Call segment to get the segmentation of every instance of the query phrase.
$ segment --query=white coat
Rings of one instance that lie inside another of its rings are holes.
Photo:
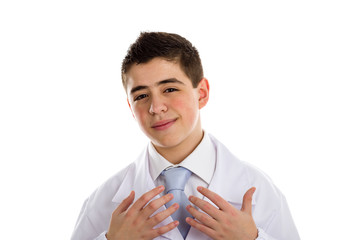
[[[296,240],[300,239],[290,213],[285,199],[281,192],[274,186],[269,178],[259,170],[252,166],[239,160],[222,144],[212,136],[210,136],[216,151],[216,165],[214,175],[209,185],[209,189],[217,193],[239,210],[241,208],[243,197],[246,191],[253,186],[256,188],[252,203],[252,212],[255,223],[259,230],[259,235],[258,239],[271,240]],[[105,233],[109,226],[111,215],[114,210],[129,194],[133,189],[135,192],[135,202],[141,195],[156,187],[149,173],[149,161],[148,152],[146,149],[137,160],[108,180],[101,186],[85,201],[72,236],[71,240],[84,240],[105,239]],[[211,239],[196,229],[192,227],[187,236],[186,240],[204,240]],[[177,228],[161,236],[156,238],[156,240],[164,239],[181,240],[182,236]],[[170,216],[157,226],[163,226],[173,221]],[[166,208],[162,206],[158,211],[162,211]]]

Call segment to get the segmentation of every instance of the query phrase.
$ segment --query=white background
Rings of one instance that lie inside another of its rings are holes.
[[[266,172],[286,196],[302,239],[357,239],[360,210],[359,178],[360,144],[360,18],[358,1],[221,1],[38,1],[1,1],[0,6],[0,195],[0,217],[1,239],[45,239],[60,240],[69,239],[83,202],[92,191],[109,177],[134,160],[147,142],[134,121],[126,103],[126,96],[121,86],[120,66],[127,49],[142,31],[165,31],[178,33],[189,39],[198,49],[202,58],[205,74],[211,83],[210,101],[202,113],[203,126],[225,144],[240,158],[257,166]]]

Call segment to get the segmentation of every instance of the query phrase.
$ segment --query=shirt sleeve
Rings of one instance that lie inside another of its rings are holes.
[[[294,223],[285,197],[282,194],[279,200],[279,207],[273,217],[270,221],[265,228],[258,228],[259,233],[257,240],[300,240],[298,232]]]
[[[98,237],[94,238],[95,235],[96,237],[99,233],[100,232],[96,232],[94,227],[87,215],[87,211],[86,210],[89,199],[87,199],[84,203],[80,213],[78,219],[71,237],[71,240],[106,240],[105,236],[106,232],[100,234]]]

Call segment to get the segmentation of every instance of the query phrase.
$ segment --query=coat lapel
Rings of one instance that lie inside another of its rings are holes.
[[[209,189],[214,192],[218,194],[223,198],[236,207],[241,207],[244,195],[248,189],[252,187],[249,181],[248,175],[248,171],[246,165],[230,152],[225,146],[212,136],[210,135],[211,140],[212,140],[215,147],[216,153],[216,165],[214,174],[212,179],[209,185]],[[255,205],[255,198],[253,198],[252,204]]]
[[[241,209],[242,202],[243,196],[247,190],[251,187],[248,179],[247,174],[246,166],[233,155],[232,155],[230,151],[216,139],[209,134],[215,148],[216,152],[216,162],[215,171],[213,177],[210,182],[208,188],[212,191],[218,194],[226,200],[236,208]],[[189,240],[205,240],[212,239],[194,228],[191,228],[188,235],[186,239]],[[209,202],[216,207],[218,207],[204,196],[203,199]],[[256,204],[255,203],[254,197],[252,204]]]
[[[133,189],[135,192],[135,198],[134,202],[137,200],[145,193],[156,187],[154,182],[151,177],[149,169],[149,158],[147,149],[146,148],[139,157],[129,169],[113,199],[111,200],[115,203],[120,204],[130,193]],[[171,240],[179,239],[183,239],[178,229],[176,229],[166,233],[159,237],[154,239],[173,239]],[[167,225],[173,221],[173,220],[170,216],[163,221],[154,228],[156,228]],[[167,209],[163,206],[157,210],[154,215]],[[159,195],[154,198],[155,200],[161,196]]]

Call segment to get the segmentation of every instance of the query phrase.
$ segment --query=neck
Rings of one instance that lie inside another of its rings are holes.
[[[200,131],[190,136],[182,142],[179,144],[170,148],[164,148],[154,145],[155,148],[158,152],[161,155],[167,160],[173,164],[178,164],[181,162],[188,156],[193,152],[200,143],[203,138],[204,134],[204,133],[201,128]]]

